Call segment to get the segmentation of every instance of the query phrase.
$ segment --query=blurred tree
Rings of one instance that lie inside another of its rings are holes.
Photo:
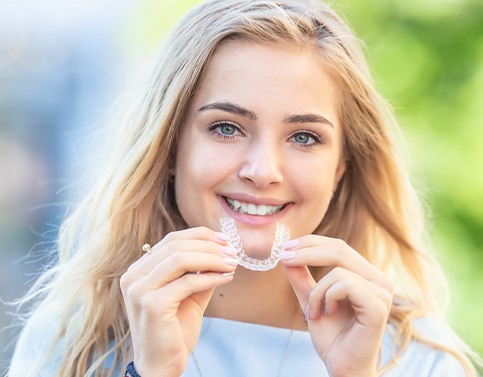
[[[358,34],[368,45],[367,51],[379,88],[394,106],[399,120],[408,139],[411,168],[416,184],[424,195],[431,212],[430,229],[436,251],[447,271],[452,289],[452,304],[449,309],[449,316],[456,329],[479,353],[483,353],[483,329],[475,325],[483,315],[483,306],[480,292],[483,288],[483,207],[480,203],[483,191],[483,150],[480,146],[483,136],[483,109],[480,94],[483,90],[483,1],[438,1],[424,0],[403,2],[374,0],[362,2],[342,1],[338,3]]]

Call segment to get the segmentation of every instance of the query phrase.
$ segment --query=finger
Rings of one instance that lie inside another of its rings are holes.
[[[392,305],[392,293],[384,288],[379,286],[373,282],[368,281],[356,273],[353,272],[340,267],[335,267],[321,279],[311,292],[310,297],[309,304],[324,300],[325,292],[333,285],[340,281],[345,280],[352,281],[356,284],[362,284],[389,307]],[[314,307],[318,307],[318,305],[314,305]]]
[[[144,254],[143,256],[130,265],[127,271],[131,271],[139,266],[141,262],[145,259],[149,257],[149,255],[148,254]]]
[[[220,252],[221,255],[200,252],[186,251],[175,254],[171,253],[167,256],[160,258],[152,258],[156,255],[145,255],[138,261],[132,264],[126,272],[121,277],[120,285],[122,289],[126,290],[132,285],[141,283],[147,286],[142,289],[155,289],[181,276],[186,273],[204,271],[232,272],[239,263],[227,254]],[[147,279],[145,278],[149,275],[152,275]],[[224,263],[220,265],[220,260]],[[210,256],[215,259],[209,259]],[[149,264],[148,268],[145,264]]]
[[[301,307],[305,314],[307,309],[309,296],[312,290],[316,286],[316,282],[313,278],[307,266],[300,266],[292,267],[284,266],[287,278],[291,285],[295,293]]]
[[[224,245],[228,245],[228,237],[222,233],[213,231],[212,229],[205,227],[195,227],[178,231],[174,231],[169,233],[159,242],[152,249],[161,248],[169,242],[182,239],[203,240],[215,242]]]
[[[139,280],[145,285],[145,289],[157,289],[181,277],[187,273],[196,273],[200,271],[207,272],[211,272],[228,273],[234,271],[238,265],[238,260],[231,258],[226,258],[221,256],[199,252],[190,252],[189,251],[172,254],[159,263],[146,275]]]
[[[393,289],[392,284],[388,278],[377,268],[367,261],[364,257],[342,240],[333,238],[316,235],[309,235],[298,239],[298,243],[290,248],[285,253],[281,253],[282,263],[287,266],[302,266],[300,265],[319,267],[338,266],[354,272],[360,275],[369,281],[373,281],[389,290]]]
[[[347,280],[341,280],[330,287],[327,291],[325,296],[325,300],[327,315],[332,314],[332,305],[336,304],[344,300],[347,300],[352,308],[359,323],[370,327],[379,325],[386,322],[389,312],[385,305],[365,286],[361,284],[351,284],[351,281]]]
[[[215,288],[214,287],[207,290],[204,290],[200,292],[192,293],[191,297],[198,305],[201,308],[203,315],[209,303],[214,292]],[[233,275],[225,275],[225,277],[233,277]],[[227,280],[231,282],[232,279]]]
[[[212,272],[201,274],[187,274],[165,286],[162,289],[154,290],[145,296],[146,304],[152,307],[151,313],[161,313],[161,310],[168,312],[175,313],[180,303],[192,295],[199,298],[201,294],[205,293],[214,289],[219,286],[226,284],[232,281],[234,275],[229,275]],[[206,300],[196,300],[202,313],[203,313],[209,300],[210,295]]]
[[[144,259],[138,271],[140,272],[148,273],[152,268],[160,262],[170,257],[175,254],[185,252],[194,252],[192,251],[220,256],[234,256],[236,253],[236,249],[210,241],[202,240],[184,239],[182,240],[174,240],[167,243],[161,248],[158,248],[156,252]]]
[[[347,299],[355,312],[361,314],[363,309],[369,311],[380,310],[384,308],[383,313],[389,313],[392,300],[392,294],[371,282],[352,272],[338,267],[329,272],[314,288],[311,292],[309,298],[310,318],[317,319],[322,313],[329,314],[336,312],[341,301]]]
[[[152,249],[153,251],[151,255],[146,255],[139,259],[139,263],[134,266],[138,275],[147,274],[159,263],[177,253],[184,252],[191,252],[196,251],[202,253],[213,254],[219,256],[232,257],[236,254],[237,250],[226,245],[210,240],[188,239],[174,239],[168,242],[164,242],[162,247],[157,245]]]

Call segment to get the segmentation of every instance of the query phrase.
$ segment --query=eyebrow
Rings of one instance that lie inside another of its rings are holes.
[[[229,102],[215,102],[203,106],[197,111],[216,110],[220,110],[245,117],[255,121],[258,117],[255,113],[240,106]]]
[[[257,114],[243,107],[230,102],[223,101],[219,101],[202,106],[198,111],[200,112],[208,110],[219,110],[242,116],[252,120],[257,120],[258,118]],[[321,115],[317,114],[293,114],[291,115],[286,115],[283,120],[284,123],[320,123],[325,124],[333,128],[333,124],[326,118]]]
[[[292,115],[289,115],[284,118],[283,122],[286,123],[320,123],[325,124],[333,128],[334,128],[333,124],[326,118],[318,114],[296,114]]]

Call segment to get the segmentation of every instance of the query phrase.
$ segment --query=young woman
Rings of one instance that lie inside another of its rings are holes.
[[[41,299],[19,339],[9,376],[333,376],[476,376],[469,357],[475,356],[444,322],[436,297],[442,288],[434,282],[440,271],[422,243],[424,229],[422,211],[395,148],[394,135],[397,129],[390,111],[373,87],[358,41],[335,13],[323,3],[302,0],[260,1],[211,0],[200,4],[187,14],[168,38],[139,92],[129,100],[129,111],[113,126],[120,136],[112,142],[110,166],[81,206],[65,223],[59,237],[59,262],[43,276],[26,300]],[[263,272],[246,268],[247,262],[268,259],[273,246],[281,263]],[[288,228],[292,237],[274,241],[278,223]],[[223,228],[219,221],[225,217],[235,220]]]

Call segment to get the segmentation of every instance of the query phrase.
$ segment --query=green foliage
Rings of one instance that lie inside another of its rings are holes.
[[[449,278],[452,291],[452,299],[448,314],[456,330],[478,353],[483,354],[483,329],[477,325],[483,316],[483,206],[483,150],[480,146],[483,136],[483,103],[481,96],[483,89],[483,1],[438,1],[424,0],[398,1],[378,0],[354,1],[339,1],[335,7],[343,12],[357,34],[367,44],[367,54],[379,89],[392,103],[408,140],[411,170],[416,184],[424,193],[431,212],[431,232],[436,250]]]

